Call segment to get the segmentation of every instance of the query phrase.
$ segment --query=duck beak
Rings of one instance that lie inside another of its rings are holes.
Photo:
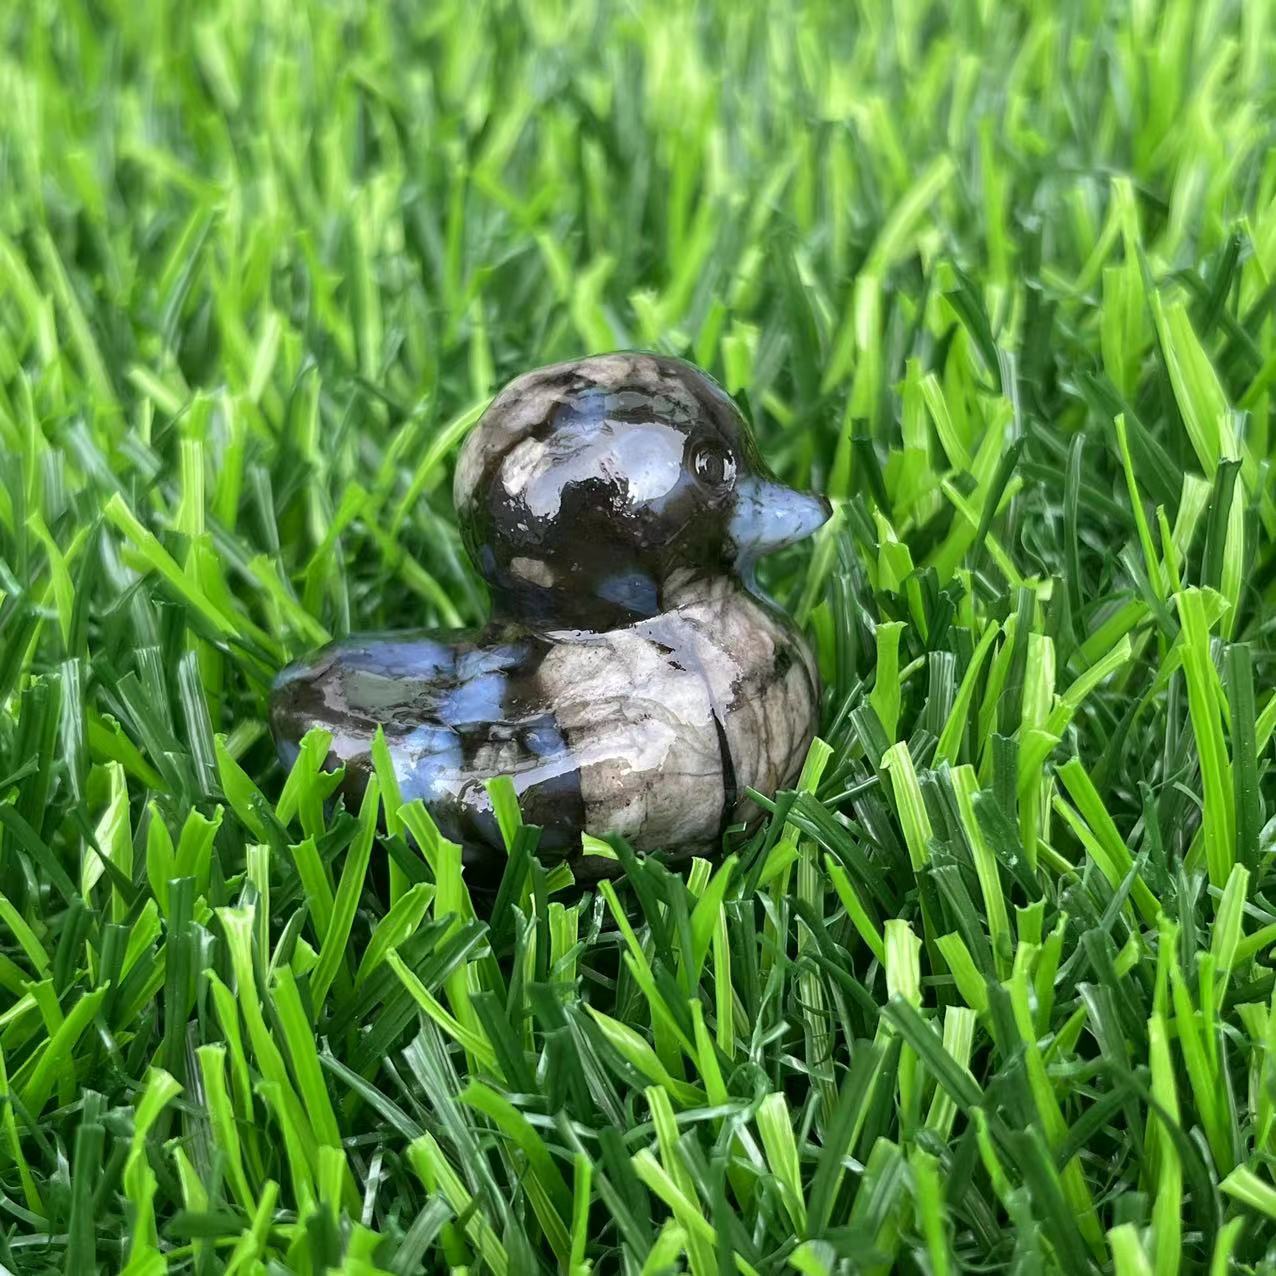
[[[827,498],[817,494],[798,491],[768,478],[748,477],[739,484],[736,491],[736,504],[729,521],[728,532],[738,558],[750,560],[775,552],[798,542],[818,530],[831,516],[831,506]]]

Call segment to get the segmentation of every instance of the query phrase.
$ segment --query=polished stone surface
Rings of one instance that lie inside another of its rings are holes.
[[[272,695],[271,721],[283,761],[290,763],[305,732],[318,725],[333,734],[328,766],[345,766],[347,795],[358,794],[371,771],[370,744],[378,723],[384,728],[404,799],[421,797],[446,835],[464,844],[467,862],[499,871],[505,856],[483,781],[500,773],[512,777],[527,822],[542,825],[541,851],[568,857],[582,878],[605,872],[608,861],[580,857],[580,833],[622,833],[638,850],[711,850],[725,826],[750,816],[745,787],[769,793],[794,781],[815,729],[819,690],[813,655],[794,623],[753,588],[755,560],[813,533],[829,516],[825,498],[784,487],[770,475],[736,406],[712,379],[683,360],[624,352],[553,365],[518,377],[497,396],[465,442],[456,467],[454,496],[465,547],[492,591],[493,617],[484,629],[351,635],[281,672]]]

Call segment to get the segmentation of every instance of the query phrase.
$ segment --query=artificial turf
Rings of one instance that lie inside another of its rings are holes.
[[[778,3],[171,3],[35,0],[0,11],[0,1265],[6,1272],[588,1272],[1229,1272],[1276,1265],[1276,843],[1272,384],[1276,377],[1276,45],[1268,0]],[[353,628],[474,622],[485,608],[451,522],[449,464],[465,430],[499,382],[529,366],[622,346],[682,353],[717,375],[746,409],[777,472],[835,498],[836,522],[767,575],[816,638],[827,687],[822,731],[801,780],[726,857],[677,867],[617,850],[624,877],[583,894],[547,864],[497,787],[511,864],[501,894],[473,911],[455,850],[387,785],[351,811],[328,803],[318,740],[285,777],[263,724],[268,681],[286,658]]]

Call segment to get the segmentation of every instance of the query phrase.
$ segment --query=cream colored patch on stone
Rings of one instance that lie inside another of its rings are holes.
[[[529,437],[514,446],[505,458],[501,466],[499,478],[506,492],[511,496],[518,496],[522,494],[531,480],[544,469],[547,461],[547,444],[543,441]]]
[[[818,684],[811,653],[801,633],[788,621],[728,580],[687,582],[674,610],[644,624],[650,635],[682,652],[693,652],[711,688],[732,756],[738,791],[750,787],[767,794],[791,785],[796,778],[813,734],[817,708],[815,689]],[[781,677],[774,677],[776,656],[782,647],[790,651],[794,661]]]
[[[528,582],[545,587],[552,587],[556,579],[555,574],[548,564],[540,560],[520,556],[516,556],[510,560],[510,570],[513,575]]]
[[[642,356],[619,353],[611,353],[584,358],[578,361],[576,368],[580,375],[601,388],[610,390],[635,379],[635,375],[648,378],[652,375],[647,368],[655,369],[654,361]]]
[[[707,684],[695,671],[678,669],[660,648],[634,630],[620,630],[594,640],[557,643],[540,668],[539,678],[570,748],[579,763],[588,830],[597,835],[620,833],[641,849],[671,848],[713,837],[721,816],[722,775],[720,753]]]
[[[525,374],[509,383],[495,398],[468,435],[459,455],[454,475],[453,496],[458,512],[467,508],[483,475],[492,460],[522,440],[532,428],[549,417],[555,408],[569,396],[569,392],[555,385],[552,376],[562,364]]]
[[[728,581],[684,581],[676,608],[633,627],[598,636],[563,629],[546,635],[554,643],[538,675],[547,703],[553,705],[566,747],[552,758],[530,759],[517,739],[492,738],[464,762],[426,749],[432,792],[461,804],[482,801],[474,775],[511,774],[519,791],[577,769],[590,833],[619,833],[641,850],[670,849],[712,842],[720,827],[724,783],[715,714],[724,726],[739,793],[747,786],[768,794],[794,783],[810,741],[816,709],[811,651],[791,623]],[[337,677],[329,691],[329,703],[340,718],[350,699],[345,677]],[[774,676],[776,652],[783,646],[794,658],[784,675]],[[333,747],[353,754],[366,736],[340,737]],[[740,820],[756,813],[741,796],[728,818]]]

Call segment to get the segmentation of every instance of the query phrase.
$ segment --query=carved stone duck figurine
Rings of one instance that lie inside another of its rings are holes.
[[[318,725],[333,735],[328,767],[345,767],[347,795],[360,792],[372,770],[370,748],[377,726],[383,726],[404,800],[421,797],[445,835],[464,845],[467,863],[499,872],[505,855],[484,780],[511,776],[526,820],[543,828],[539,851],[567,858],[582,879],[607,873],[609,860],[581,855],[581,833],[623,835],[638,850],[709,850],[727,825],[749,817],[746,786],[769,793],[794,781],[815,730],[820,689],[813,655],[796,625],[754,588],[755,560],[813,533],[830,515],[826,499],[778,484],[761,460],[747,424],[728,395],[702,371],[676,358],[619,352],[550,366],[519,376],[496,397],[464,443],[455,472],[454,498],[465,547],[492,592],[492,619],[478,631],[410,631],[353,635],[282,671],[275,684],[270,716],[282,760],[289,765],[305,732]]]

